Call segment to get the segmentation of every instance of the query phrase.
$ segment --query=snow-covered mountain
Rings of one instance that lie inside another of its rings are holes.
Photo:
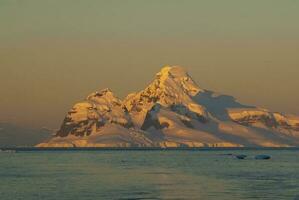
[[[143,90],[137,93],[129,94],[123,101],[118,98],[108,89],[90,94],[85,100],[74,105],[65,118],[61,127],[54,137],[47,141],[38,145],[40,147],[236,147],[249,146],[280,147],[299,146],[299,117],[286,115],[271,112],[265,109],[240,104],[233,97],[212,92],[199,87],[183,68],[176,66],[166,66],[157,74],[155,79]]]

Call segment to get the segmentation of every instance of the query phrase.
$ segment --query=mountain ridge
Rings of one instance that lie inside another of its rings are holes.
[[[53,138],[36,146],[41,147],[240,147],[245,146],[278,147],[299,146],[299,118],[271,112],[265,109],[241,104],[232,96],[217,94],[208,90],[200,88],[188,73],[181,66],[165,66],[157,73],[155,78],[145,89],[138,92],[129,94],[121,101],[110,89],[106,89],[91,93],[85,100],[74,105],[65,118],[60,129]]]

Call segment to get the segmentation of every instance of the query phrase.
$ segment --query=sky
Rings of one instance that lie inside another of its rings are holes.
[[[58,128],[67,112],[73,104],[83,99],[91,92],[109,87],[119,98],[124,98],[128,93],[141,90],[150,82],[163,65],[179,65],[184,67],[198,84],[203,88],[233,96],[240,102],[265,108],[275,111],[299,115],[299,77],[299,1],[295,0],[225,0],[185,0],[108,0],[0,0],[0,121],[8,122],[30,127],[41,127]]]

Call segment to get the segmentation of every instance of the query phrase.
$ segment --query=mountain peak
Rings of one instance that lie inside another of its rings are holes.
[[[163,79],[163,78],[167,78],[170,77],[174,78],[189,77],[188,73],[186,71],[183,67],[177,66],[171,66],[167,65],[163,67],[160,71],[160,72],[157,73],[156,76]]]
[[[108,88],[102,90],[94,92],[87,96],[86,100],[94,103],[103,104],[108,104],[115,103],[119,105],[123,102],[116,96],[115,97],[114,93]]]
[[[114,94],[111,89],[107,88],[103,89],[99,91],[96,91],[95,94],[102,95],[102,96],[106,95],[110,95],[111,96],[112,95],[113,97]]]
[[[199,92],[203,91],[195,82],[183,67],[179,66],[166,66],[161,69],[159,73],[156,74],[156,80],[152,83],[157,84],[159,84],[161,88],[163,88],[167,90],[172,90],[171,92],[172,94],[177,93],[181,93],[182,91],[187,94],[191,96],[195,95]]]
[[[131,95],[125,99],[124,103],[126,107],[129,111],[133,110],[138,111],[141,106],[144,109],[151,109],[154,104],[158,103],[165,107],[170,107],[174,105],[180,105],[184,106],[202,116],[206,115],[205,109],[201,105],[193,106],[196,104],[193,100],[193,97],[203,90],[197,85],[183,68],[178,66],[164,66],[161,70],[156,76],[156,78],[143,90],[138,93]]]
[[[114,97],[114,93],[108,88],[104,88],[106,89],[103,89],[99,91],[94,92],[89,95],[88,95],[87,99],[94,97],[104,97],[102,96]]]

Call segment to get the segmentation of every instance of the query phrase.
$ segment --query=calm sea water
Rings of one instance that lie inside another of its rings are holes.
[[[64,200],[114,199],[118,200],[139,199],[212,199],[231,200],[238,199],[284,199],[299,200],[299,150],[246,150],[204,151],[181,151],[73,151],[0,153],[0,200]],[[239,160],[225,154],[229,153],[244,154],[250,156],[245,160]],[[273,157],[269,160],[256,160],[252,157],[258,154],[267,154]]]

